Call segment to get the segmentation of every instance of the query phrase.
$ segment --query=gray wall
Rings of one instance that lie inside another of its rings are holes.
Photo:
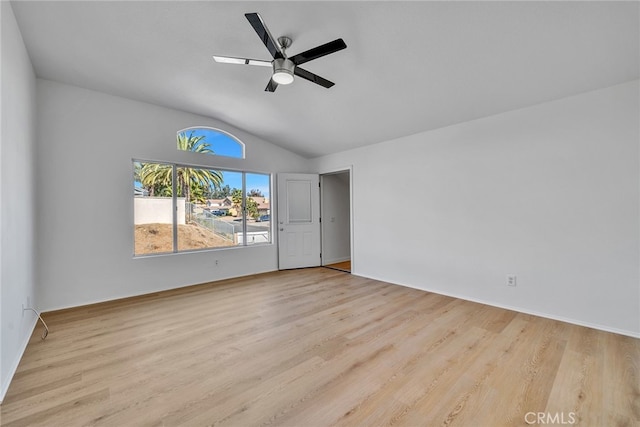
[[[349,172],[342,172],[344,173],[323,175],[321,180],[322,186],[321,212],[322,222],[322,257],[323,265],[349,260],[351,256],[351,250],[350,239],[351,235],[350,226],[350,195]]]
[[[43,309],[49,310],[80,305],[221,279],[277,270],[277,252],[275,244],[271,245],[140,258],[133,258],[133,229],[132,158],[163,161],[175,161],[221,168],[243,169],[258,172],[307,172],[308,161],[245,132],[212,119],[49,81],[37,79],[38,129],[39,133],[37,169],[38,220],[38,282]],[[224,158],[176,150],[176,132],[185,128],[198,125],[220,128],[233,134],[246,144],[246,159]]]
[[[640,332],[639,120],[639,85],[637,81],[354,150],[314,159],[315,170],[322,171],[353,164],[354,229],[354,273],[395,283],[637,336]],[[380,206],[381,201],[402,208],[405,228],[389,227],[390,216]],[[506,274],[517,274],[517,287],[506,287]]]
[[[34,149],[36,137],[35,114],[35,94],[36,86],[35,75],[9,2],[4,1],[0,3],[1,27],[1,111],[0,168],[0,363],[0,402],[4,396],[30,336],[36,319],[32,312],[23,312],[22,304],[37,306],[34,272],[36,265],[34,255],[35,200],[34,195]]]

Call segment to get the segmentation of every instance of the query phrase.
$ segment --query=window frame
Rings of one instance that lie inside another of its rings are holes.
[[[256,246],[274,245],[273,200],[273,173],[268,172],[230,168],[228,167],[219,168],[211,165],[205,165],[171,161],[142,159],[140,158],[132,158],[131,163],[132,179],[135,175],[136,163],[152,163],[172,166],[172,193],[171,198],[172,220],[172,251],[138,254],[135,251],[135,219],[133,222],[133,259],[162,256],[208,251],[215,251],[244,248]],[[177,169],[182,168],[195,168],[225,172],[241,173],[242,177],[242,203],[241,207],[242,215],[242,244],[238,244],[227,246],[202,248],[182,250],[178,249],[178,207],[177,202],[178,196],[177,185]],[[247,205],[246,201],[247,197],[246,178],[247,174],[263,175],[268,177],[269,181],[269,194],[268,198],[270,202],[269,241],[256,243],[248,244],[247,231]],[[135,202],[133,205],[133,218],[135,218]],[[136,182],[134,178],[134,188]]]

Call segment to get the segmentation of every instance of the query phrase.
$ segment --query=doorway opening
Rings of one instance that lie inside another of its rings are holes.
[[[351,170],[347,169],[320,175],[321,235],[321,254],[322,266],[351,273],[353,271],[352,258],[351,189]]]

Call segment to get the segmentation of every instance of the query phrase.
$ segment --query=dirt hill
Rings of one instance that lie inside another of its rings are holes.
[[[150,224],[141,224],[135,226],[135,254],[140,255],[167,252],[172,252],[173,248],[172,238],[173,233],[171,224],[165,224],[154,223]],[[185,250],[229,246],[234,246],[233,242],[225,239],[202,227],[191,224],[185,225],[178,225],[178,250]]]

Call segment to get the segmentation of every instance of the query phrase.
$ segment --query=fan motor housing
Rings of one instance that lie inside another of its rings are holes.
[[[276,58],[273,62],[273,75],[272,77],[275,82],[279,84],[288,84],[293,82],[293,78],[295,65],[292,61],[286,58]]]

